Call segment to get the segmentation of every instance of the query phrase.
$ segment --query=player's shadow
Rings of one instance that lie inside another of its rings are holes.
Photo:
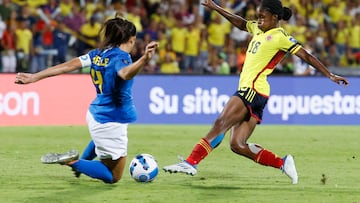
[[[26,198],[23,202],[54,202],[59,203],[63,202],[65,203],[80,202],[84,202],[89,200],[93,196],[97,196],[101,193],[109,192],[117,187],[116,184],[106,184],[98,180],[96,180],[81,178],[83,179],[69,179],[68,185],[64,184],[60,185],[50,184],[46,187],[42,186],[42,187],[38,189],[43,191],[43,196],[39,195],[32,197]],[[62,177],[51,177],[55,179],[59,179]],[[48,192],[44,192],[47,188]],[[98,186],[101,185],[101,187]]]
[[[244,189],[248,190],[249,189],[244,187],[232,185],[191,185],[191,188],[198,189],[213,190],[217,191],[222,190],[240,190]]]
[[[272,191],[277,190],[282,191],[284,186],[288,185],[290,184],[283,183],[285,184],[280,184],[278,188],[274,188],[273,184],[265,185],[252,185],[254,186],[248,185],[239,186],[237,185],[230,185],[232,184],[226,185],[194,185],[194,184],[190,186],[191,188],[198,189],[206,190],[208,191],[213,190],[214,192],[218,192],[224,190],[224,191],[235,190],[242,190],[246,191],[251,190],[260,190],[262,191],[267,190]]]
[[[187,186],[195,189],[214,190],[214,192],[224,190],[269,190],[267,189],[274,190],[279,189],[279,191],[283,190],[283,187],[290,184],[288,182],[278,181],[276,181],[276,183],[271,180],[261,179],[264,181],[258,182],[254,181],[254,179],[250,177],[237,177],[242,180],[244,184],[239,184],[239,180],[234,179],[234,177],[225,176],[223,177],[214,177],[213,175],[213,178],[202,178],[200,177],[196,180],[191,181],[193,182],[189,182]]]

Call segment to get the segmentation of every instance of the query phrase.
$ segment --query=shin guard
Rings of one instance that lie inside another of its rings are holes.
[[[210,144],[206,139],[202,138],[199,142],[193,149],[191,153],[187,159],[186,160],[189,164],[193,165],[197,165],[203,159],[212,151],[212,148]]]

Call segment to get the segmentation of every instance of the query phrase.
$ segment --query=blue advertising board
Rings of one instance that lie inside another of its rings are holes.
[[[191,75],[187,76],[181,75],[141,75],[136,77],[133,92],[135,103],[138,113],[138,119],[137,123],[148,124],[211,124],[219,114],[230,97],[236,91],[238,84],[238,76],[196,76]],[[272,124],[321,125],[360,125],[360,92],[357,87],[360,87],[360,78],[354,77],[349,78],[350,84],[348,87],[340,86],[324,77],[304,77],[282,76],[270,76],[269,80],[271,87],[271,95],[264,111],[263,120],[263,124]]]

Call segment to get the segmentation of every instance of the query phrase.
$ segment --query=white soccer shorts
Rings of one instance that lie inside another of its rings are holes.
[[[124,124],[115,122],[111,122],[102,124],[94,120],[92,114],[87,110],[86,119],[88,124],[88,128],[93,141],[95,145],[95,151],[97,155],[100,159],[105,159],[110,158],[115,161],[121,157],[127,156],[127,150],[128,140],[127,133],[128,123]]]

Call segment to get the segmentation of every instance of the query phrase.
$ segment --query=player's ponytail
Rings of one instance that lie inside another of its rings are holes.
[[[290,19],[292,15],[292,13],[291,9],[287,7],[283,7],[283,12],[282,19],[286,21]]]

